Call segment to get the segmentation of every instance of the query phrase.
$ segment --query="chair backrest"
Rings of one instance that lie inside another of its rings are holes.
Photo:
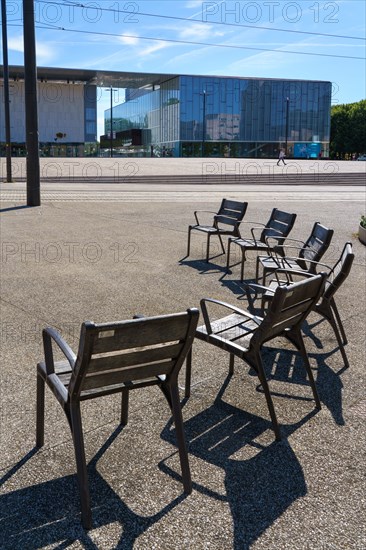
[[[335,293],[339,288],[348,276],[350,272],[354,259],[354,254],[352,250],[352,243],[347,242],[344,247],[339,259],[332,269],[328,276],[325,284],[325,288],[324,293],[321,299],[329,300],[333,297]]]
[[[251,341],[251,346],[259,346],[271,339],[282,334],[286,330],[292,329],[300,326],[310,312],[315,306],[324,289],[326,273],[321,273],[312,277],[290,284],[278,286],[273,297],[270,302],[270,305],[260,326],[255,332]]]
[[[297,215],[293,213],[290,213],[274,208],[272,212],[269,220],[262,232],[260,238],[261,242],[265,243],[267,238],[271,238],[276,239],[282,241],[283,237],[287,237],[294,225]]]
[[[73,374],[68,388],[70,399],[86,399],[94,395],[109,394],[120,390],[123,383],[133,381],[141,381],[161,375],[172,376],[177,376],[192,343],[197,325],[199,313],[198,308],[190,308],[185,312],[154,317],[143,317],[125,321],[111,323],[97,324],[89,321],[82,323],[78,355]]]
[[[332,239],[334,231],[324,226],[318,222],[315,221],[311,234],[300,251],[299,256],[299,264],[303,269],[307,269],[306,262],[301,262],[301,260],[311,260],[309,271],[315,273],[316,267],[314,262],[318,262],[322,257],[328,248]]]
[[[214,222],[217,227],[220,227],[220,225],[228,226],[232,226],[234,231],[238,227],[239,223],[243,220],[245,214],[248,206],[248,202],[242,202],[225,199],[223,199],[220,208],[218,212],[214,218]]]

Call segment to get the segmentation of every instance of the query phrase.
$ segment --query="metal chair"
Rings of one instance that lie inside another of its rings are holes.
[[[252,237],[251,239],[241,238],[229,238],[228,244],[227,265],[227,271],[230,271],[230,254],[231,244],[235,244],[239,246],[241,250],[241,281],[244,277],[244,263],[246,259],[246,251],[268,251],[271,246],[276,247],[279,252],[283,245],[283,241],[289,234],[294,225],[297,215],[293,213],[284,212],[274,207],[267,224],[260,224],[257,222],[243,222],[246,223],[256,223],[256,226],[250,229]],[[273,241],[273,245],[269,244],[268,239],[270,236]],[[259,237],[255,235],[260,231]]]
[[[350,366],[344,347],[348,342],[335,300],[334,296],[349,274],[354,260],[354,255],[351,242],[346,242],[341,253],[340,257],[333,267],[320,262],[310,261],[314,268],[320,267],[322,269],[326,268],[328,270],[323,293],[315,306],[314,311],[326,319],[330,324],[335,334],[346,369]],[[281,283],[277,277],[267,287],[265,286],[250,284],[246,286],[256,289],[262,290],[262,309],[266,301],[271,300],[277,287]],[[282,273],[288,277],[286,282],[293,282],[294,277],[312,276],[312,273],[305,271],[298,271],[281,269],[276,272],[276,274]]]
[[[221,235],[230,235],[236,237],[240,237],[239,226],[243,219],[247,209],[248,203],[230,200],[223,198],[219,211],[215,212],[204,210],[200,210],[193,212],[197,223],[194,225],[189,225],[188,231],[187,258],[190,254],[191,231],[199,231],[207,234],[206,257],[206,263],[209,259],[210,239],[212,235],[218,235],[223,254],[226,254]],[[214,214],[213,220],[207,225],[201,224],[198,215],[198,214],[205,213]]]
[[[72,434],[75,452],[81,507],[82,524],[88,530],[92,524],[89,489],[80,406],[82,401],[92,399],[119,392],[122,394],[121,424],[127,424],[129,392],[142,387],[156,385],[161,389],[171,408],[176,428],[184,491],[190,494],[192,486],[184,433],[182,415],[178,389],[178,374],[192,344],[199,314],[198,309],[192,308],[182,313],[146,318],[140,318],[112,323],[98,324],[89,321],[82,323],[78,354],[76,355],[55,329],[47,328],[43,330],[44,360],[37,365],[37,419],[36,442],[37,447],[42,447],[44,443],[44,389],[47,384],[61,405],[66,415]],[[54,362],[53,351],[54,344],[62,351],[66,360]]]
[[[257,283],[259,279],[259,267],[261,266],[263,270],[262,280],[264,285],[267,274],[273,272],[278,269],[289,269],[306,271],[313,274],[316,272],[316,265],[320,260],[328,249],[332,239],[334,231],[315,221],[311,233],[305,242],[297,239],[287,238],[286,242],[282,242],[280,251],[277,247],[279,238],[276,243],[268,248],[269,256],[257,256],[256,276]],[[296,251],[296,256],[294,256],[294,252],[290,253],[289,250]],[[271,240],[270,236],[267,240]],[[286,239],[279,239],[284,241]]]
[[[205,323],[196,329],[196,338],[200,339],[229,352],[230,356],[229,374],[233,374],[235,356],[240,358],[255,370],[262,386],[271,418],[274,432],[277,440],[282,439],[271,395],[262,362],[261,353],[263,344],[280,336],[287,338],[301,354],[311,387],[317,408],[321,407],[308,357],[305,348],[301,331],[302,324],[319,299],[323,291],[326,274],[323,273],[295,283],[277,287],[264,317],[257,316],[227,303],[212,299],[201,299],[201,307]],[[212,322],[208,313],[207,304],[213,304],[231,310],[229,314]],[[186,398],[190,395],[192,355],[190,351],[187,359],[186,382]]]

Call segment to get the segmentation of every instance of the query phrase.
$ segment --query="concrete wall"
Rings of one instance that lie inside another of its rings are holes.
[[[85,120],[84,105],[84,84],[38,82],[38,102],[39,142],[70,143],[84,143]],[[24,82],[10,82],[10,112],[11,142],[25,142],[25,111]],[[5,141],[4,114],[4,93],[2,84],[0,91],[1,108],[0,113],[0,141]],[[67,135],[55,141],[57,133],[62,133]]]

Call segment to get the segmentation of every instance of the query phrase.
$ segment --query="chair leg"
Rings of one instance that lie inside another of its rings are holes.
[[[126,426],[128,421],[128,417],[129,399],[129,390],[127,389],[123,389],[121,393],[121,417],[120,421],[123,426]]]
[[[45,395],[45,382],[43,378],[37,373],[37,384],[36,407],[36,447],[39,448],[44,445],[44,417]]]
[[[90,529],[92,526],[92,520],[90,502],[90,497],[86,462],[82,426],[80,407],[78,403],[70,408],[70,412],[75,455],[77,470],[77,477],[78,481],[81,507],[81,512],[82,524],[85,529]]]
[[[230,237],[228,240],[227,261],[226,270],[226,271],[230,271],[230,252],[232,239]]]
[[[342,342],[344,346],[348,343],[346,334],[345,333],[343,325],[335,302],[333,298],[330,303],[330,307],[333,312],[333,313],[338,324],[339,330],[341,334],[342,338]]]
[[[281,440],[281,434],[274,407],[273,401],[265,375],[262,362],[260,355],[257,355],[255,359],[255,363],[256,364],[252,365],[257,372],[258,376],[264,392],[266,400],[272,423],[273,431],[274,431],[276,440],[279,441]]]
[[[300,330],[295,333],[291,332],[288,336],[289,340],[295,345],[300,352],[303,359],[305,368],[307,373],[310,385],[312,389],[313,394],[317,409],[321,410],[321,404],[316,385],[307,353],[304,343],[303,337]]]
[[[245,280],[244,279],[244,264],[246,259],[245,252],[245,248],[240,246],[242,254],[241,267],[241,281]]]
[[[222,253],[225,254],[225,250],[221,235],[220,234],[219,232],[218,235],[220,242],[222,250]]]
[[[186,256],[188,257],[190,254],[190,250],[191,234],[192,226],[189,226],[188,231],[188,237],[187,248],[187,252]]]
[[[188,353],[186,359],[186,364],[185,385],[185,398],[189,398],[190,397],[191,389],[191,378],[192,358],[192,346]]]
[[[348,368],[349,366],[349,362],[345,350],[344,346],[347,342],[342,324],[340,318],[337,326],[335,310],[329,305],[326,309],[327,311],[322,313],[328,321],[333,329],[344,363],[345,367]],[[339,314],[337,309],[338,318]]]
[[[210,236],[211,236],[209,232],[207,236],[206,254],[206,261],[208,264],[209,260],[209,256],[210,242]]]
[[[229,370],[229,374],[231,377],[234,373],[234,358],[235,358],[234,354],[231,353],[230,355]]]
[[[179,395],[177,380],[170,385],[170,392],[172,404],[172,411],[176,432],[181,466],[184,492],[189,495],[192,491],[192,484],[189,463],[187,450],[184,431],[182,414]]]

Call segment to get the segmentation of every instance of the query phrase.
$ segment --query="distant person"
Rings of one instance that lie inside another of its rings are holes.
[[[284,165],[286,165],[285,160],[284,161],[286,154],[285,156],[285,151],[282,149],[280,149],[279,155],[277,163],[277,167],[281,161],[282,161]]]

